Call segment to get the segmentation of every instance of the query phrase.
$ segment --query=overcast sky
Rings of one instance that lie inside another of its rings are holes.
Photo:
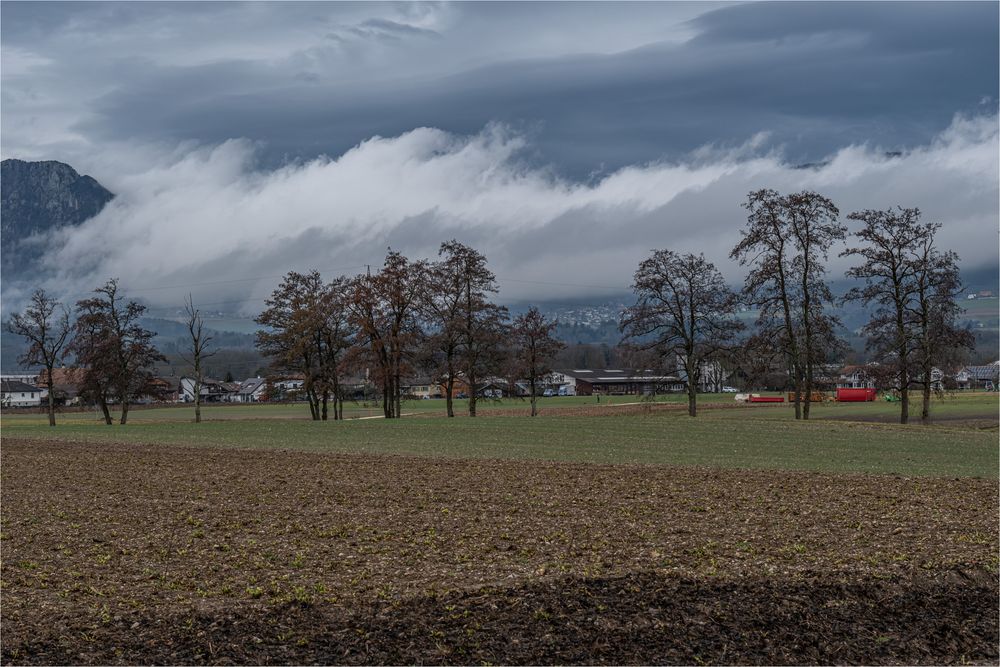
[[[195,290],[203,299],[258,298],[288,269],[340,269],[378,261],[387,244],[413,255],[431,255],[440,241],[456,236],[486,250],[510,299],[600,296],[627,284],[636,264],[654,246],[705,252],[735,282],[742,274],[725,259],[745,219],[739,205],[751,188],[816,189],[834,198],[844,213],[861,207],[917,206],[946,226],[942,237],[970,267],[997,266],[998,220],[998,3],[470,3],[464,4],[288,3],[4,3],[0,4],[2,60],[2,156],[66,161],[120,195],[113,206],[78,230],[59,239],[48,261],[61,272],[60,283],[86,284],[117,274],[134,289],[212,282]],[[185,289],[143,292],[151,300],[172,304]]]

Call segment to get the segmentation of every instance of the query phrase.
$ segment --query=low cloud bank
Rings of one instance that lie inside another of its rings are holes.
[[[941,244],[959,252],[965,267],[995,266],[998,258],[998,117],[959,117],[929,144],[895,156],[869,145],[846,146],[818,165],[804,168],[786,163],[779,150],[761,153],[759,136],[734,149],[704,147],[684,160],[630,166],[588,183],[571,182],[525,160],[533,156],[530,137],[495,124],[472,136],[457,136],[434,128],[419,128],[391,138],[373,137],[337,158],[321,158],[266,172],[254,168],[258,145],[238,139],[214,146],[184,145],[170,149],[110,149],[84,168],[119,195],[100,215],[51,239],[45,264],[55,275],[47,286],[72,298],[115,275],[131,293],[168,312],[190,291],[198,302],[252,313],[285,271],[318,268],[329,277],[378,265],[388,245],[412,257],[433,257],[441,240],[457,238],[484,251],[501,280],[503,300],[524,300],[612,296],[626,290],[636,265],[654,247],[706,253],[734,283],[742,280],[743,270],[726,259],[746,220],[741,204],[751,189],[768,187],[783,191],[814,189],[832,198],[843,212],[900,205],[921,207],[927,220],[942,221]],[[844,266],[841,260],[830,260],[837,277]]]

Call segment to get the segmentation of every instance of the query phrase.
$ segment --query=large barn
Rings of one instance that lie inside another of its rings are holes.
[[[582,396],[601,395],[642,395],[684,390],[684,384],[677,375],[655,370],[619,369],[568,369],[554,371],[552,378],[553,383],[572,388],[572,392],[564,392]]]

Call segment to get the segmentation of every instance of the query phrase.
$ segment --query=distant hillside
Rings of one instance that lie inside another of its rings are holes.
[[[90,176],[81,175],[69,165],[54,161],[32,162],[8,158],[0,163],[0,238],[2,242],[2,281],[16,281],[25,279],[41,255],[43,247],[27,242],[29,238],[66,226],[77,225],[99,213],[114,195]]]

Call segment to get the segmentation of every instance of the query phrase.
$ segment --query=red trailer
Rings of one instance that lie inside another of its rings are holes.
[[[751,395],[749,399],[749,403],[780,403],[785,401],[784,396],[769,396]]]
[[[836,399],[839,402],[867,402],[874,401],[876,397],[876,390],[873,388],[838,388]]]

